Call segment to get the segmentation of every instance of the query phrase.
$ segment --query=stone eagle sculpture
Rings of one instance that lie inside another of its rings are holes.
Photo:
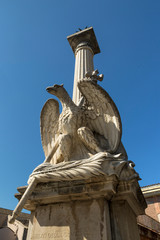
[[[127,155],[121,141],[122,128],[120,116],[116,106],[107,92],[97,84],[97,80],[102,80],[103,76],[96,76],[96,71],[86,74],[86,78],[82,79],[78,84],[78,87],[82,95],[82,98],[78,106],[74,104],[63,85],[55,85],[46,89],[51,94],[55,95],[60,101],[62,105],[62,111],[60,115],[58,101],[54,99],[49,99],[44,105],[41,112],[40,121],[40,125],[42,144],[46,158],[44,162],[35,168],[29,178],[28,183],[29,184],[10,218],[10,223],[13,223],[16,217],[18,216],[29,197],[36,187],[37,184],[41,182],[62,181],[71,181],[89,179],[92,177],[106,177],[114,175],[121,180],[127,180],[140,177],[135,171],[133,162],[127,160]]]
[[[121,138],[122,128],[120,116],[116,106],[107,92],[94,81],[88,78],[82,80],[78,83],[78,87],[84,99],[83,103],[78,106],[74,104],[63,85],[55,85],[46,89],[51,94],[55,95],[60,101],[62,105],[62,112],[60,115],[58,101],[54,99],[50,99],[45,103],[41,112],[40,122],[41,136],[44,152],[48,162],[55,164],[65,161],[66,162],[70,160],[77,160],[87,158],[99,152],[108,152],[108,154],[116,153],[121,142]]]

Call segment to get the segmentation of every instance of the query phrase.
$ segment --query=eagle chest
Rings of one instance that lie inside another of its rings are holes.
[[[61,115],[59,121],[59,129],[61,133],[66,134],[74,134],[74,131],[76,131],[77,121],[77,114],[73,113],[70,111],[64,111]]]

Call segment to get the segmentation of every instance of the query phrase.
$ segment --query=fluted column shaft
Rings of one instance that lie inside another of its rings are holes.
[[[73,96],[73,102],[77,105],[81,97],[81,94],[77,86],[77,84],[80,80],[84,78],[86,73],[94,70],[93,58],[94,54],[91,48],[86,43],[80,44],[79,44],[76,49],[75,54],[75,68],[74,79]]]

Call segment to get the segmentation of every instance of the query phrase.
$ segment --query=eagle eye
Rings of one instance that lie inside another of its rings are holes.
[[[59,88],[60,86],[56,84],[55,83],[54,88]]]
[[[56,84],[55,83],[54,88],[58,88],[63,87],[63,84],[60,85]]]

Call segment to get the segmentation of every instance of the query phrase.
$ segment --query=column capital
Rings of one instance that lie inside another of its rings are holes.
[[[78,44],[76,48],[74,54],[75,52],[75,56],[76,55],[78,51],[84,49],[88,49],[92,54],[94,57],[94,53],[92,49],[87,42],[80,42],[82,43]]]
[[[100,49],[94,32],[93,27],[92,27],[85,29],[81,31],[75,33],[67,37],[67,38],[72,49],[75,54],[76,49],[78,45],[85,42],[90,47],[91,47],[92,50],[94,54],[96,54],[100,53]]]

